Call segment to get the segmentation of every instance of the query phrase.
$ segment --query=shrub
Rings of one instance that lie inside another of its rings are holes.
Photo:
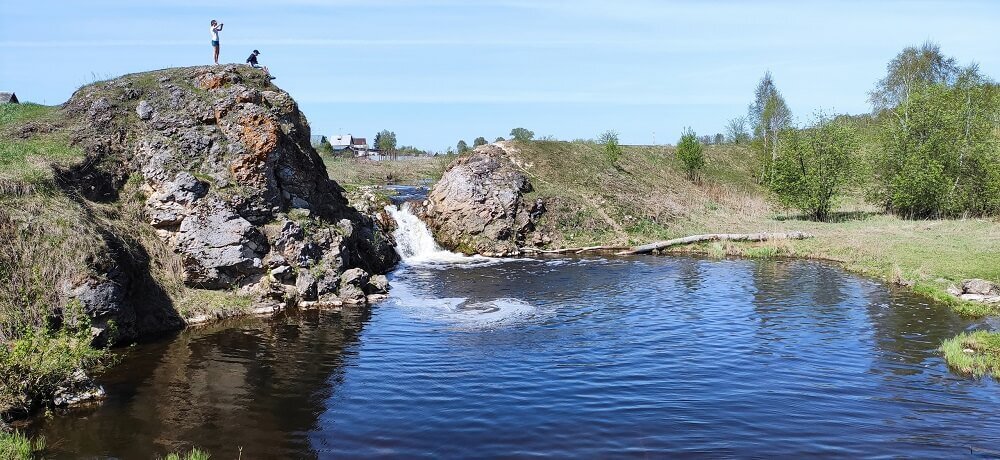
[[[852,157],[857,148],[852,130],[846,123],[832,120],[821,115],[813,126],[802,130],[788,129],[781,135],[783,139],[773,166],[773,174],[770,187],[784,205],[796,208],[818,221],[826,221],[834,205],[852,176]]]
[[[532,140],[534,137],[534,132],[523,128],[519,127],[511,130],[510,135],[513,140],[521,142],[526,142]]]
[[[0,345],[0,413],[7,412],[28,413],[39,404],[45,405],[51,403],[51,399],[56,390],[73,383],[80,372],[98,373],[111,364],[112,357],[106,349],[91,348],[90,322],[80,313],[75,326],[66,326],[57,330],[47,328],[27,330],[19,339]]]
[[[884,207],[889,211],[910,218],[949,217],[967,215],[995,215],[1000,213],[1000,121],[1000,95],[995,84],[980,76],[974,67],[965,70],[951,83],[914,83],[897,105],[880,113],[877,137],[879,152],[872,159],[873,185],[869,191],[869,200]]]
[[[703,148],[697,137],[696,133],[687,127],[682,134],[676,149],[676,156],[681,160],[685,172],[690,180],[697,181],[699,172],[703,167],[705,162],[703,152]]]
[[[605,154],[611,163],[616,163],[620,158],[622,151],[619,142],[618,132],[613,130],[608,130],[601,134],[598,139],[598,143],[604,147]]]

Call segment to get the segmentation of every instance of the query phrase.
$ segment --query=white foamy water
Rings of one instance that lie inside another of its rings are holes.
[[[395,280],[391,295],[397,304],[419,317],[441,320],[466,327],[479,328],[501,327],[534,316],[537,308],[522,300],[513,298],[474,301],[467,298],[436,298],[423,296],[411,288],[406,281],[408,275],[404,274],[401,279]],[[396,244],[396,249],[403,261],[405,271],[428,269],[465,268],[482,267],[523,259],[504,259],[479,256],[467,256],[442,249],[435,241],[429,228],[411,212],[409,205],[405,203],[398,208],[390,205],[385,208],[396,222],[397,227],[393,234]]]
[[[396,249],[405,264],[412,265],[447,267],[457,265],[474,265],[479,266],[503,262],[502,259],[490,258],[479,256],[467,256],[442,249],[435,241],[429,228],[415,215],[411,212],[408,202],[398,207],[390,205],[385,208],[397,223],[397,227],[393,234],[396,241]]]

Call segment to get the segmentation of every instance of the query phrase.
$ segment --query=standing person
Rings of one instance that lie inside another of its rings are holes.
[[[220,50],[219,33],[223,28],[223,23],[217,23],[217,21],[213,19],[210,24],[210,27],[212,40],[211,42],[214,49],[214,60],[215,64],[218,64],[219,54]]]

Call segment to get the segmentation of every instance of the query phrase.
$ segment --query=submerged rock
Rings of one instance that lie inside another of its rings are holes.
[[[544,203],[540,200],[526,200],[524,195],[532,191],[532,186],[525,174],[519,169],[502,146],[494,144],[477,147],[471,154],[460,158],[450,165],[439,182],[433,187],[424,206],[417,211],[429,225],[439,243],[445,248],[469,254],[476,253],[489,256],[508,256],[517,255],[538,219],[544,211]]]

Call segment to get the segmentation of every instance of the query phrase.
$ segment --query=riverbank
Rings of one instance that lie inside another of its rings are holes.
[[[526,196],[546,200],[546,210],[538,225],[552,239],[549,249],[595,246],[627,246],[695,234],[800,231],[816,236],[810,239],[749,243],[728,242],[703,244],[677,248],[671,251],[754,257],[788,256],[836,261],[851,271],[901,285],[950,304],[966,315],[981,316],[998,313],[997,307],[961,301],[945,291],[965,279],[980,278],[1000,284],[1000,221],[983,219],[908,220],[879,212],[860,200],[860,189],[840,205],[831,222],[815,222],[771,203],[766,192],[754,182],[749,150],[739,145],[705,146],[706,168],[699,184],[687,180],[670,146],[625,146],[620,160],[613,164],[606,159],[601,146],[592,143],[540,141],[505,145],[531,179],[534,191]],[[327,164],[350,186],[386,185],[376,174],[362,175],[350,171],[369,168],[369,164],[346,159]],[[439,171],[439,158],[408,162],[425,171]],[[428,174],[425,178],[434,179],[440,176]],[[380,168],[394,170],[387,163]]]
[[[803,231],[812,234],[815,238],[757,243],[720,242],[673,248],[672,252],[696,252],[714,256],[773,257],[794,257],[835,261],[848,270],[907,287],[927,297],[947,304],[960,314],[974,318],[1000,314],[1000,305],[963,301],[946,291],[966,279],[977,278],[1000,283],[1000,223],[994,219],[909,220],[886,214],[863,202],[861,188],[855,189],[840,203],[830,222],[816,222],[773,204],[766,191],[756,184],[751,153],[746,147],[735,145],[705,146],[706,165],[699,183],[687,179],[671,146],[625,146],[618,161],[611,163],[598,143],[536,141],[501,144],[530,179],[534,189],[525,199],[543,199],[547,208],[537,227],[552,240],[547,249],[598,246],[629,246],[695,234]],[[341,176],[355,178],[354,186],[386,184],[373,175],[364,177],[347,171],[366,166],[349,160],[335,163]],[[430,160],[422,167],[431,168]]]
[[[243,65],[174,68],[132,74],[81,86],[65,104],[49,106],[28,103],[0,105],[0,242],[0,339],[5,349],[0,364],[4,387],[0,393],[0,420],[57,405],[54,391],[84,379],[93,366],[76,356],[89,350],[150,340],[196,323],[299,306],[363,304],[386,293],[385,276],[398,260],[388,233],[368,216],[349,206],[343,189],[326,175],[322,159],[309,143],[309,124],[290,95],[271,83],[264,72]],[[63,341],[60,334],[83,330],[83,334]],[[38,345],[38,339],[51,337],[55,347]]]

